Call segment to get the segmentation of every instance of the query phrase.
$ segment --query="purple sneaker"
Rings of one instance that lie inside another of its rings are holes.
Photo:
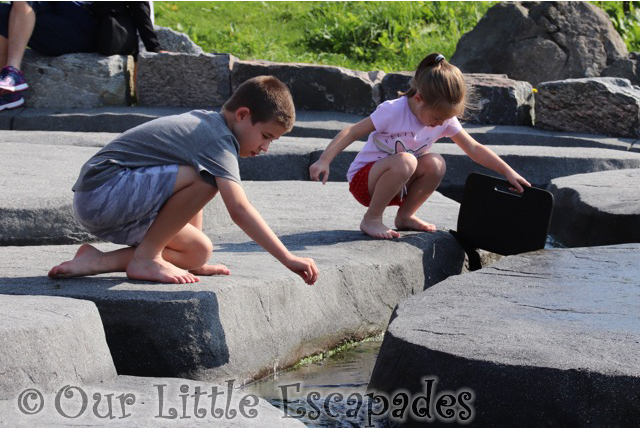
[[[0,90],[4,90],[12,92],[16,92],[25,90],[29,87],[25,80],[21,71],[11,66],[5,66],[0,72]]]
[[[16,108],[24,104],[24,99],[20,93],[4,91],[0,93],[0,111],[7,109],[11,109]]]

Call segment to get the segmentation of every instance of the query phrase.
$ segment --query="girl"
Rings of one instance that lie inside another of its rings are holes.
[[[399,233],[384,225],[382,219],[384,210],[390,205],[399,206],[395,221],[397,230],[414,230],[432,232],[436,230],[435,226],[416,217],[415,213],[436,189],[445,173],[445,162],[441,155],[429,152],[432,146],[440,137],[449,137],[474,161],[503,175],[519,193],[523,191],[522,185],[531,186],[528,182],[491,150],[479,143],[463,130],[456,116],[462,115],[466,105],[466,86],[461,71],[446,61],[442,54],[432,53],[422,60],[410,82],[410,90],[397,99],[384,102],[367,118],[342,130],[331,142],[318,160],[310,168],[311,179],[325,183],[328,179],[331,161],[355,140],[369,133],[368,141],[352,163],[347,174],[350,191],[360,203],[368,208],[360,225],[361,230],[372,237],[389,239],[400,237]]]

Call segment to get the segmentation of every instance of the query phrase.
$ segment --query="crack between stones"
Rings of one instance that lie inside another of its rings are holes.
[[[464,336],[464,334],[462,333],[451,333],[437,332],[429,330],[423,329],[414,329],[417,331],[433,334],[437,335],[456,336]]]
[[[592,315],[604,315],[609,314],[606,312],[586,312],[578,311],[570,309],[556,308],[549,308],[540,306],[523,304],[514,302],[515,303],[519,306],[538,309],[554,312],[566,312],[579,314]]]

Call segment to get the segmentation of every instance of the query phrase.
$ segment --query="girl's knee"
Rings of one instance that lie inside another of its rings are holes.
[[[405,152],[401,152],[394,155],[395,159],[393,163],[391,168],[395,170],[398,173],[403,174],[409,177],[415,172],[418,165],[418,160],[413,154]]]
[[[194,266],[199,267],[207,263],[212,256],[213,248],[213,243],[206,235],[202,234],[199,238],[189,245],[189,258]]]
[[[429,153],[419,158],[419,165],[418,167],[426,173],[428,173],[442,177],[446,171],[446,163],[444,159],[440,154],[434,153]]]

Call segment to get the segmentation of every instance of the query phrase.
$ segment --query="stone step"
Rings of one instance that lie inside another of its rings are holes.
[[[43,132],[16,133],[5,132],[9,137],[0,136],[3,155],[0,159],[0,168],[4,173],[0,179],[0,245],[58,244],[84,242],[92,238],[75,224],[71,208],[72,198],[71,188],[83,163],[97,151],[99,147],[82,147],[86,145],[103,145],[111,139],[101,134],[52,133],[50,138]],[[515,146],[493,146],[495,151],[536,186],[544,187],[555,178],[588,172],[617,169],[640,168],[640,154],[612,149]],[[308,180],[308,166],[319,156],[327,141],[322,139],[283,137],[281,141],[273,145],[268,155],[241,160],[241,174],[245,180]],[[459,200],[467,175],[472,172],[482,172],[494,174],[474,163],[454,144],[441,143],[435,146],[434,151],[443,154],[447,163],[447,173],[439,189],[444,195]],[[292,206],[311,207],[320,199],[322,186],[318,183],[308,183],[298,189],[295,184],[280,184],[272,188],[291,198]],[[342,190],[336,206],[346,199],[354,204],[344,182],[348,166],[363,143],[356,142],[333,162],[330,180],[342,181]],[[225,215],[220,202],[215,202],[206,209],[213,214],[223,211],[222,215],[208,215],[216,220],[206,228],[231,226],[230,220]],[[310,204],[295,204],[301,197],[310,199]],[[46,137],[49,144],[35,144]],[[330,213],[335,208],[329,205],[324,208]],[[24,161],[28,157],[29,165],[25,168]],[[296,192],[309,192],[302,196]]]
[[[425,395],[429,379],[438,378],[432,398],[432,405],[445,390],[453,393],[452,409],[455,418],[469,416],[458,400],[462,400],[474,416],[469,426],[636,426],[640,411],[637,393],[640,387],[640,333],[638,315],[640,300],[638,289],[640,247],[637,243],[607,247],[545,250],[506,258],[479,271],[450,278],[403,302],[395,309],[368,387],[392,396],[401,389],[414,397]],[[407,426],[423,426],[411,417]],[[471,389],[474,398],[462,394]],[[432,406],[431,417],[435,418],[436,411]]]
[[[555,203],[551,233],[566,246],[578,247],[640,242],[640,200],[638,193],[640,178],[640,169],[630,169],[580,174],[552,180],[549,189],[554,195]]]
[[[100,315],[94,303],[85,300],[48,296],[22,296],[0,295],[0,383],[0,426],[23,427],[45,426],[52,427],[101,425],[107,419],[110,425],[122,427],[139,426],[196,426],[213,425],[240,427],[258,426],[273,427],[303,427],[302,422],[284,418],[284,413],[264,400],[253,398],[236,390],[229,391],[229,383],[214,385],[185,379],[118,376],[107,343]],[[219,392],[216,408],[225,412],[228,398],[230,411],[237,414],[226,413],[220,418],[211,415],[212,398],[206,395]],[[203,393],[199,400],[199,413],[196,417],[193,395],[199,387]],[[187,390],[191,395],[188,408],[183,407],[182,396]],[[123,406],[121,397],[127,398],[127,404]],[[247,397],[243,407],[240,413],[241,401]],[[111,412],[107,403],[109,399],[112,403]],[[172,409],[177,414],[171,419]],[[99,408],[92,407],[98,401]],[[249,411],[257,412],[252,416]]]
[[[99,383],[113,380],[117,374],[106,343],[104,331],[98,311],[92,302],[60,297],[0,295],[0,360],[0,401],[16,397],[26,388],[39,387],[42,393],[52,391],[54,387],[68,383]]]
[[[190,108],[170,107],[107,107],[91,109],[29,109],[25,108],[0,112],[0,129],[22,131],[38,131],[97,132],[120,133],[140,124],[159,117],[186,112]],[[634,139],[610,137],[599,135],[546,131],[531,127],[518,126],[478,125],[466,124],[465,129],[482,144],[495,145],[526,145],[560,147],[581,147],[608,148],[640,152],[640,144]],[[340,131],[346,127],[361,120],[367,116],[325,111],[298,111],[294,129],[286,136],[293,137],[333,138]]]

